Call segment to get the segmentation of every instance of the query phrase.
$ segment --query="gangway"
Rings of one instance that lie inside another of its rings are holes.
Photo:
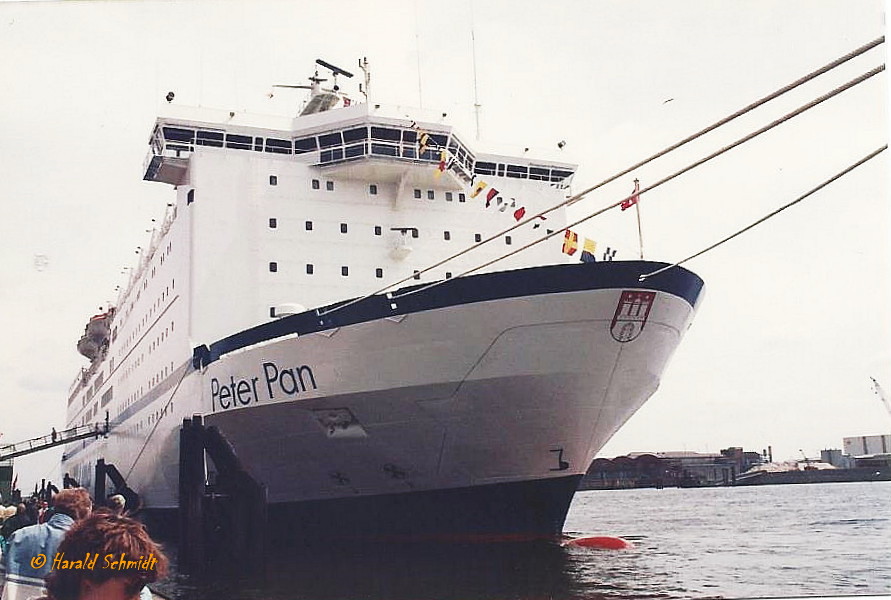
[[[79,426],[58,432],[53,431],[52,433],[13,444],[5,445],[0,445],[0,462],[10,459],[44,450],[76,441],[107,435],[109,427],[108,419],[103,426],[98,423]]]

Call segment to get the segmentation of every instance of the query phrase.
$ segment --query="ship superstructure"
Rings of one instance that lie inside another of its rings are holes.
[[[271,512],[306,535],[365,531],[381,535],[492,532],[539,536],[559,532],[576,484],[597,451],[656,389],[662,370],[691,320],[703,282],[680,267],[640,284],[637,276],[655,265],[643,262],[578,263],[553,244],[539,244],[466,277],[461,274],[566,226],[562,208],[482,245],[517,221],[563,202],[576,166],[562,162],[480,153],[458,132],[437,118],[366,102],[351,102],[338,88],[323,90],[316,74],[308,103],[296,118],[284,118],[168,105],[153,129],[143,179],[172,185],[176,197],[114,308],[92,320],[78,349],[92,361],[71,387],[68,426],[109,420],[108,437],[67,447],[62,469],[89,486],[97,459],[116,464],[151,512],[177,509],[178,431],[183,418],[199,413],[226,436],[253,477],[267,486]],[[404,279],[403,290],[372,294]]]

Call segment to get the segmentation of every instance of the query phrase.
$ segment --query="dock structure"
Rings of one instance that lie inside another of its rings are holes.
[[[57,432],[53,430],[50,434],[7,445],[0,446],[0,461],[4,461],[44,450],[76,441],[107,435],[109,427],[107,420],[103,426],[98,423],[83,425]]]
[[[179,549],[178,566],[183,572],[197,574],[221,564],[237,564],[248,573],[262,574],[267,538],[267,489],[255,481],[241,463],[233,447],[217,427],[205,427],[201,416],[196,415],[189,419],[184,419],[180,434],[179,482]],[[214,463],[217,475],[214,485],[209,487],[207,480],[207,457]],[[222,554],[227,549],[237,549],[238,560],[232,561]]]

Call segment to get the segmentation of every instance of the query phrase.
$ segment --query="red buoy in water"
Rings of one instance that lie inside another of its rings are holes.
[[[569,540],[566,545],[578,546],[582,547],[615,550],[620,550],[633,548],[634,546],[631,542],[619,537],[605,536],[592,536]]]

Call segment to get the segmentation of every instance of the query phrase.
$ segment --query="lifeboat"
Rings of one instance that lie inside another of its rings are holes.
[[[77,348],[78,352],[92,361],[96,359],[100,354],[101,350],[108,345],[110,329],[109,326],[110,317],[112,313],[107,312],[92,316],[87,325],[86,325],[84,334],[77,343]]]

